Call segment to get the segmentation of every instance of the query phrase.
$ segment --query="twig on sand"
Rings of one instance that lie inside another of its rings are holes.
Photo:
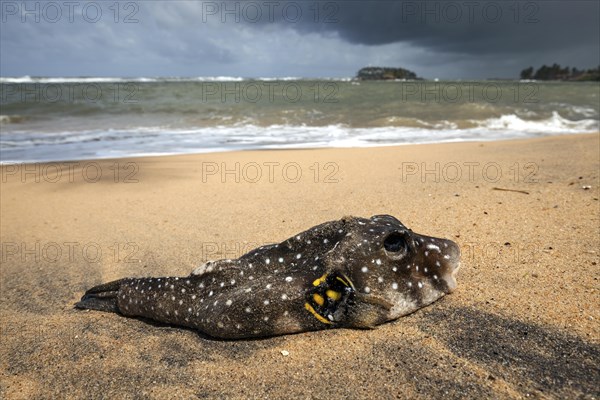
[[[492,190],[507,191],[511,192],[515,192],[529,195],[529,192],[522,190],[510,189],[495,187],[493,187]]]

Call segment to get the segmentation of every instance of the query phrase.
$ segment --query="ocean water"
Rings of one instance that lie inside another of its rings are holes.
[[[455,141],[484,141],[600,131],[600,83],[513,81],[387,81],[359,82],[348,79],[329,79],[267,78],[247,79],[236,77],[190,78],[35,78],[0,78],[0,159],[1,163],[48,161],[58,161],[239,150],[332,147],[359,147]]]

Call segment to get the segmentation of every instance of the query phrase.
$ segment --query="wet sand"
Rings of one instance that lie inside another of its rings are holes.
[[[2,166],[1,201],[0,398],[395,398],[600,398],[600,339],[599,194],[600,146],[598,134],[483,143],[459,143],[354,149],[255,151],[46,164]],[[277,242],[319,223],[349,215],[368,217],[382,213],[394,215],[415,232],[452,239],[459,244],[464,254],[456,291],[430,306],[373,330],[330,330],[249,341],[218,341],[192,331],[106,313],[76,310],[71,306],[93,285],[127,276],[187,275],[199,263],[211,259],[236,257],[259,245]]]

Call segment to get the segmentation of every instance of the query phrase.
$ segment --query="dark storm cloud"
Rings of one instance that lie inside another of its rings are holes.
[[[274,13],[279,22],[291,25],[303,31],[335,31],[346,41],[357,44],[376,45],[404,42],[438,51],[468,54],[495,53],[524,53],[534,51],[556,50],[566,47],[591,46],[600,47],[599,19],[600,15],[600,2],[594,1],[464,1],[348,1],[326,2],[281,2],[281,13]],[[291,22],[297,13],[292,4],[301,5],[303,16],[295,23]]]

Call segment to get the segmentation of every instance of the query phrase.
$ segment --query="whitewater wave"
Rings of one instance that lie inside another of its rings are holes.
[[[11,83],[39,83],[43,84],[60,83],[115,83],[138,82],[173,82],[196,81],[242,81],[246,79],[242,77],[219,76],[211,77],[137,77],[133,78],[125,77],[38,77],[24,76],[22,77],[0,77],[0,83],[10,84]]]
[[[19,83],[26,84],[41,83],[45,84],[60,83],[104,83],[123,82],[127,82],[131,80],[126,78],[104,77],[39,77],[24,76],[20,77],[0,77],[0,83],[9,84]],[[147,80],[151,82],[150,78],[132,78],[131,81],[134,81],[143,82]]]
[[[15,124],[22,123],[26,121],[26,117],[21,115],[0,115],[0,124]]]
[[[563,118],[556,112],[548,119],[535,121],[522,119],[513,114],[473,122],[473,127],[458,130],[451,122],[441,121],[436,124],[424,124],[420,127],[405,126],[358,128],[340,124],[321,126],[287,125],[271,125],[266,127],[249,124],[223,125],[211,127],[176,129],[159,126],[101,130],[69,131],[49,133],[18,131],[3,134],[0,139],[1,163],[22,162],[59,161],[173,154],[196,153],[256,149],[280,149],[334,147],[360,147],[383,146],[419,143],[475,141],[486,141],[533,137],[560,134],[596,132],[600,130],[599,121],[592,119],[573,121]]]
[[[13,84],[17,83],[24,84],[33,84],[37,83],[44,84],[75,83],[120,83],[139,82],[143,83],[180,82],[232,82],[249,81],[253,80],[258,81],[290,81],[315,80],[327,80],[344,82],[352,80],[354,78],[311,78],[289,77],[261,77],[255,78],[251,77],[229,76],[210,76],[188,77],[39,77],[24,76],[20,77],[0,77],[0,83],[9,84]]]
[[[553,111],[551,118],[540,120],[525,120],[514,114],[504,115],[498,118],[492,118],[481,121],[470,120],[480,128],[492,131],[533,133],[536,134],[540,133],[553,134],[573,133],[594,132],[599,130],[599,121],[594,119],[586,119],[577,121],[573,121],[562,117],[558,112]]]

